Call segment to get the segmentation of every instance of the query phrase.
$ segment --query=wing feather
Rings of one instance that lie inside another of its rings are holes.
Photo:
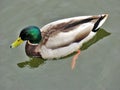
[[[77,17],[65,19],[56,21],[46,25],[42,28],[41,29],[43,39],[42,40],[42,44],[44,44],[47,48],[51,48],[53,49],[66,46],[74,42],[78,42],[84,39],[91,31],[94,26],[94,22],[96,22],[97,21],[99,17],[97,16],[79,16],[81,17]]]

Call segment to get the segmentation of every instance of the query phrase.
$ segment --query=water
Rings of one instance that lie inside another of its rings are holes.
[[[120,0],[107,0],[109,1],[101,0],[68,0],[31,0],[0,0],[0,29],[1,27],[0,34],[0,89],[3,90],[120,90],[120,61],[120,42],[119,44],[120,39],[119,34],[120,34],[119,27],[119,22],[120,8],[119,10]],[[20,31],[23,27],[30,25],[37,25],[41,27],[46,24],[53,21],[64,18],[73,17],[71,16],[88,15],[101,14],[104,13],[110,14],[108,19],[102,27],[104,29],[112,34],[99,41],[90,47],[86,50],[82,51],[77,61],[77,65],[73,71],[70,67],[72,56],[70,56],[61,60],[47,61],[42,61],[40,62],[37,60],[31,62],[29,61],[30,59],[25,55],[24,48],[24,44],[19,47],[15,49],[10,49],[9,47],[12,42],[17,38]],[[38,62],[38,65],[30,63],[35,63]],[[29,65],[37,65],[32,67]]]

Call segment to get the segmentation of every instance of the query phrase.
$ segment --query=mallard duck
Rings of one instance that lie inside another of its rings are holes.
[[[72,63],[72,68],[74,67],[75,61],[80,53],[80,48],[83,44],[84,43],[88,41],[94,37],[96,33],[99,29],[99,28],[106,20],[108,16],[108,14],[102,14],[100,15],[82,16],[74,17],[60,20],[56,21],[53,22],[46,25],[40,29],[36,26],[29,26],[23,29],[22,30],[17,40],[11,44],[10,48],[14,48],[20,45],[23,41],[27,41],[26,44],[25,48],[26,54],[30,57],[39,57],[45,59],[52,59],[64,57],[74,52],[78,52],[77,53],[73,58]]]

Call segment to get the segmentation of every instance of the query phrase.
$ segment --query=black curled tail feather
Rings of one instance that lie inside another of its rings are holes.
[[[105,14],[103,17],[101,14],[101,16],[94,25],[93,29],[91,30],[94,32],[96,32],[100,29],[98,27],[100,23],[105,17]]]

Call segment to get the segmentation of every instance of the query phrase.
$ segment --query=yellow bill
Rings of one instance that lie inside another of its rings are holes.
[[[19,37],[16,41],[11,44],[10,48],[14,48],[18,46],[23,43],[23,40]]]

